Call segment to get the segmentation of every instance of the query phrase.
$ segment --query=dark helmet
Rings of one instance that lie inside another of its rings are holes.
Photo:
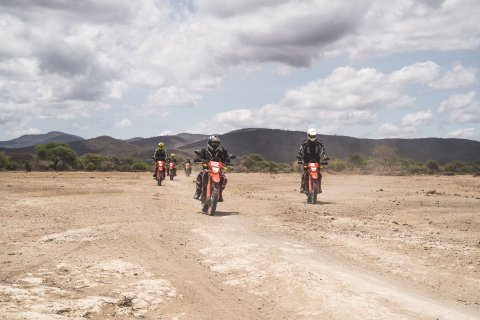
[[[208,148],[214,151],[220,146],[220,140],[217,135],[213,135],[209,137],[208,142]]]

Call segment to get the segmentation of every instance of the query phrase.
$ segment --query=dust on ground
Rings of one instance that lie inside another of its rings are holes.
[[[306,197],[298,192],[299,178],[298,174],[230,174],[224,202],[219,204],[217,215],[213,217],[202,214],[199,202],[192,199],[194,188],[193,177],[179,176],[159,187],[147,173],[0,173],[0,319],[352,319],[480,319],[480,178],[469,176],[420,176],[398,177],[324,174],[323,191],[316,205],[306,204]]]

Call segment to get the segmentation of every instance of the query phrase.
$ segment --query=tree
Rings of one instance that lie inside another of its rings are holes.
[[[374,148],[373,152],[373,156],[377,163],[378,162],[382,167],[382,173],[385,171],[386,167],[389,167],[395,163],[396,155],[396,148],[385,145],[381,145]]]
[[[429,173],[433,173],[438,172],[440,171],[440,167],[438,162],[434,160],[428,160],[425,164],[425,166],[429,172]]]
[[[131,167],[135,171],[142,171],[144,172],[148,170],[149,168],[148,164],[144,162],[134,162]]]
[[[59,143],[51,142],[53,143],[41,144],[36,146],[36,152],[38,159],[43,160],[51,161],[53,165],[53,168],[56,172],[59,167],[59,165],[69,164],[73,166],[77,160],[77,155],[67,144],[63,143]]]
[[[9,159],[4,152],[0,152],[0,169],[5,169],[9,167],[10,161]]]
[[[355,154],[350,154],[347,159],[347,163],[349,164],[351,170],[352,170],[356,167],[360,168],[365,166],[365,160],[363,156],[359,153],[353,153]]]
[[[444,171],[448,172],[461,173],[466,173],[466,165],[464,162],[457,160],[453,160],[445,165],[444,167]]]

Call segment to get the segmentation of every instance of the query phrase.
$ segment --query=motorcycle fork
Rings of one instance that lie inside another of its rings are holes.
[[[320,188],[319,183],[320,179],[319,178],[319,174],[313,174],[310,172],[309,171],[308,178],[308,191],[309,193],[313,191],[312,188],[313,180],[315,180],[317,181],[316,188],[317,193],[318,193]]]

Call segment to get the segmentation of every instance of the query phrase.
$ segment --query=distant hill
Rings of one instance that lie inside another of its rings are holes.
[[[5,148],[22,148],[34,146],[38,144],[42,144],[52,142],[62,142],[67,143],[75,141],[80,141],[85,139],[78,136],[68,134],[61,132],[56,131],[52,131],[45,134],[36,134],[24,135],[18,138],[7,141],[0,141],[0,147]]]
[[[328,156],[332,158],[344,158],[353,153],[361,153],[365,155],[370,155],[376,146],[386,145],[396,148],[399,156],[416,160],[423,163],[431,159],[436,160],[441,163],[446,163],[453,160],[470,161],[480,160],[480,142],[471,140],[459,139],[426,138],[414,139],[361,139],[344,136],[324,135],[319,135],[325,146]],[[252,153],[258,153],[267,159],[282,162],[288,162],[295,161],[301,143],[306,137],[305,132],[274,129],[243,129],[230,132],[220,136],[223,145],[231,152],[240,156]],[[207,139],[181,147],[180,150],[191,153],[195,150],[205,146]]]
[[[181,133],[176,135],[176,136],[185,140],[189,143],[192,143],[204,140],[208,138],[209,137],[208,135],[200,134]]]
[[[432,138],[410,139],[362,139],[344,136],[326,135],[318,135],[325,145],[328,157],[346,159],[350,154],[359,153],[369,156],[377,146],[386,145],[396,148],[399,156],[416,160],[424,163],[430,159],[435,160],[442,164],[455,160],[468,162],[480,160],[480,142],[466,139],[452,139]],[[155,146],[161,141],[165,142],[168,153],[174,153],[179,156],[194,158],[194,150],[206,147],[208,135],[182,133],[177,135],[152,137],[148,138],[136,138],[125,140],[117,139],[107,136],[103,136],[87,140],[83,139],[71,142],[67,142],[80,156],[86,153],[97,153],[121,158],[128,157],[144,161],[152,156]],[[306,136],[305,132],[274,129],[242,129],[220,135],[222,146],[226,147],[229,152],[241,156],[252,153],[259,153],[266,159],[281,162],[290,162],[295,161],[299,146]],[[0,147],[0,151],[10,154],[14,153],[35,154],[34,146],[11,148]],[[42,134],[43,139],[31,135],[30,144],[34,141],[48,142],[52,139],[58,139],[53,135],[46,140]]]

